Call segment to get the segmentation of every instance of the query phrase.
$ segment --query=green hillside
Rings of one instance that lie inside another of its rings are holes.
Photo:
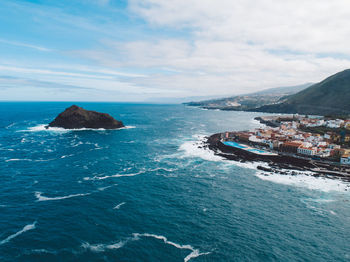
[[[253,111],[280,113],[296,113],[303,114],[326,115],[339,115],[350,114],[350,69],[349,69],[331,76],[319,83],[313,85],[293,95],[286,97],[285,101],[279,104],[267,105],[258,108]]]
[[[208,109],[234,110],[247,110],[256,108],[264,105],[278,103],[280,99],[285,97],[296,93],[312,85],[310,82],[305,84],[296,86],[282,87],[266,89],[258,92],[224,98],[214,99],[196,102],[183,103],[189,106],[196,106]]]

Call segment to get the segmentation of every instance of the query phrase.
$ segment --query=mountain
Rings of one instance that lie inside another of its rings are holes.
[[[208,109],[234,110],[248,110],[257,108],[265,105],[278,103],[281,99],[285,97],[296,93],[312,85],[311,82],[303,85],[284,87],[272,88],[253,93],[235,96],[224,98],[207,100],[203,101],[183,103],[189,106],[197,106]]]
[[[350,114],[350,69],[348,69],[331,76],[322,81],[307,88],[293,95],[288,96],[280,103],[269,105],[264,105],[251,111],[278,113],[297,113],[302,114],[325,115],[346,115]]]

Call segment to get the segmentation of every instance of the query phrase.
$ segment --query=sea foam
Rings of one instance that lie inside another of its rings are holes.
[[[92,177],[84,177],[84,180],[102,180],[110,178],[126,177],[130,177],[145,173],[146,172],[142,170],[142,171],[137,172],[135,173],[119,174],[103,176],[95,176],[91,178]]]
[[[180,146],[179,150],[185,153],[179,158],[190,157],[197,157],[207,161],[224,162],[229,165],[231,164],[242,168],[251,169],[256,171],[255,175],[259,178],[266,181],[293,186],[306,188],[312,190],[317,190],[325,192],[336,191],[343,192],[349,190],[350,192],[350,184],[337,179],[333,179],[321,177],[315,177],[313,172],[309,171],[288,170],[282,169],[279,171],[293,172],[297,175],[283,175],[275,173],[271,174],[267,174],[258,170],[258,166],[268,167],[268,163],[264,162],[242,162],[231,160],[227,160],[220,156],[215,155],[215,152],[205,147],[205,136],[201,135],[195,135],[196,140],[191,141],[187,141]]]
[[[115,129],[94,128],[86,128],[72,129],[68,129],[57,127],[49,127],[47,128],[48,125],[46,124],[42,124],[35,126],[27,128],[29,129],[17,131],[20,132],[40,132],[44,131],[49,132],[62,132],[81,131],[85,131],[89,130],[94,131],[107,131],[105,130],[111,131],[127,129],[132,129],[137,127],[133,126],[126,126],[121,128]]]
[[[141,237],[149,237],[161,240],[166,244],[173,246],[179,249],[184,249],[189,250],[192,252],[184,258],[184,262],[186,262],[192,259],[202,255],[206,255],[210,254],[210,252],[200,253],[199,250],[194,248],[190,245],[184,245],[178,244],[174,242],[168,240],[165,236],[153,234],[145,233],[139,234],[141,233],[134,233],[133,235],[135,239],[137,239]]]
[[[123,202],[121,203],[120,203],[113,208],[114,209],[120,209],[121,206],[127,203]]]
[[[224,161],[224,158],[216,155],[213,151],[207,148],[203,147],[204,145],[204,135],[196,135],[193,137],[198,138],[194,141],[187,141],[181,145],[180,144],[179,151],[183,151],[183,155],[180,156],[180,158],[191,157],[198,157],[208,161]]]
[[[5,161],[5,162],[9,162],[20,161],[34,161],[31,159],[8,159],[6,160]]]
[[[107,249],[118,249],[124,246],[126,243],[125,241],[121,241],[116,243],[110,244],[91,244],[87,242],[85,242],[80,246],[83,248],[91,251],[96,253],[99,252],[103,252]]]
[[[192,136],[197,140],[187,141],[179,147],[179,151],[181,151],[185,154],[181,154],[180,158],[191,158],[195,157],[200,158],[207,161],[222,162],[228,165],[232,165],[244,168],[256,170],[258,166],[263,166],[268,167],[268,164],[264,162],[241,162],[233,160],[228,160],[221,156],[216,155],[213,150],[206,147],[205,140],[205,135],[196,135]]]
[[[36,221],[31,224],[29,224],[23,227],[23,229],[17,232],[16,233],[9,236],[5,239],[1,241],[0,240],[0,245],[6,244],[7,243],[14,238],[26,232],[27,231],[32,230],[36,228],[36,225],[37,221]]]
[[[52,197],[47,197],[40,195],[43,193],[39,192],[35,192],[35,195],[37,199],[37,201],[49,201],[60,200],[76,197],[90,195],[91,193],[76,194],[66,195],[68,196]]]
[[[202,255],[207,255],[211,253],[209,252],[202,253],[197,249],[196,249],[190,245],[182,245],[168,240],[165,236],[147,233],[134,233],[133,232],[132,237],[128,237],[126,240],[117,242],[112,244],[91,244],[87,242],[82,243],[81,247],[87,250],[89,250],[93,252],[103,252],[109,249],[109,250],[114,249],[118,249],[122,247],[128,243],[130,241],[137,241],[141,239],[143,237],[154,238],[163,241],[165,244],[170,245],[178,249],[183,249],[191,251],[184,259],[184,262],[187,262],[193,258],[195,258]]]
[[[256,176],[263,180],[264,180],[280,184],[289,185],[305,188],[312,190],[317,190],[325,192],[329,192],[334,191],[343,192],[350,189],[350,185],[349,184],[338,179],[332,179],[320,177],[314,177],[310,172],[300,173],[296,175],[283,175],[274,173],[268,175],[261,172],[256,172]]]

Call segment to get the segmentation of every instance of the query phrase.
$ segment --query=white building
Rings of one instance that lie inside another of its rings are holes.
[[[307,147],[301,146],[297,149],[297,153],[300,154],[305,155],[312,156],[316,154],[316,149],[311,147]]]
[[[326,122],[326,126],[330,128],[340,128],[342,124],[343,125],[344,124],[344,120],[338,119],[334,119],[336,120],[329,120]]]

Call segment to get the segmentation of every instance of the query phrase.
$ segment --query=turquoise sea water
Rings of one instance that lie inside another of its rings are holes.
[[[211,111],[185,107],[181,105],[150,105],[99,103],[77,103],[87,109],[106,112],[123,121],[128,128],[114,131],[96,130],[65,131],[60,129],[46,130],[42,127],[72,103],[9,103],[0,103],[0,261],[350,261],[350,197],[347,185],[340,181],[311,177],[304,173],[296,176],[262,175],[256,169],[257,164],[243,164],[225,160],[200,147],[203,136],[227,130],[243,130],[257,127],[258,123],[253,120],[257,113]]]

